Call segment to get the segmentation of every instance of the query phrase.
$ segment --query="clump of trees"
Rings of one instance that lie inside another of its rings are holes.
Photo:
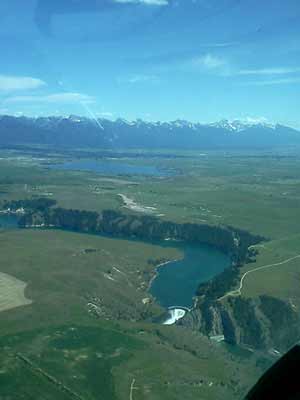
[[[35,212],[39,212],[44,219],[46,225],[51,225],[67,229],[86,232],[96,232],[128,237],[135,237],[144,240],[163,240],[166,238],[170,238],[190,243],[202,243],[211,245],[230,255],[235,259],[244,259],[244,253],[240,254],[241,245],[237,246],[235,240],[236,232],[227,227],[206,225],[201,225],[188,223],[184,224],[179,224],[168,221],[162,221],[156,217],[148,216],[138,216],[123,214],[114,210],[105,210],[100,214],[91,211],[56,208],[51,208],[52,204],[38,204],[29,203],[30,207],[26,206],[27,210],[31,211],[31,217]],[[18,204],[26,205],[26,201]],[[30,214],[27,218],[30,218]]]
[[[3,208],[8,209],[15,211],[22,208],[26,211],[39,212],[43,212],[52,207],[56,205],[56,200],[47,198],[36,198],[32,199],[16,200],[8,201],[4,201],[3,204]]]
[[[211,302],[223,296],[224,294],[237,287],[239,282],[239,268],[235,265],[230,266],[232,267],[227,268],[208,282],[201,283],[197,290],[197,296],[205,296],[206,299]]]

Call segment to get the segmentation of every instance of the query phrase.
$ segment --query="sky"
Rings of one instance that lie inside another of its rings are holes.
[[[2,0],[0,4],[0,114],[37,116],[74,114],[92,117],[136,119],[167,121],[181,119],[204,123],[227,119],[280,123],[300,129],[300,0],[69,0]]]

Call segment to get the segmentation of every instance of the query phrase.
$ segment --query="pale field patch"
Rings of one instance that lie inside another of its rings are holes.
[[[0,312],[6,310],[7,310],[21,306],[28,305],[32,303],[32,301],[26,298],[24,294],[24,291],[27,285],[26,283],[12,276],[5,273],[0,273]]]

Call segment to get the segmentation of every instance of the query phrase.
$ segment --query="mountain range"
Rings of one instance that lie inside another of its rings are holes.
[[[147,148],[151,149],[166,148],[173,149],[243,149],[258,148],[265,149],[286,146],[300,146],[300,132],[292,128],[280,124],[256,123],[223,120],[219,122],[208,124],[194,123],[183,120],[177,120],[169,122],[148,122],[141,120],[129,121],[118,119],[114,121],[106,119],[91,119],[73,115],[66,117],[59,117],[55,116],[34,118],[3,115],[0,119],[0,146],[29,145],[38,145],[59,146],[63,148],[89,147],[104,148]]]

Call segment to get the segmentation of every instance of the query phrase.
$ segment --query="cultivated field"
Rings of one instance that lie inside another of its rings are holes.
[[[0,312],[6,310],[30,304],[33,302],[26,298],[24,292],[27,284],[9,275],[4,273],[0,273]]]

